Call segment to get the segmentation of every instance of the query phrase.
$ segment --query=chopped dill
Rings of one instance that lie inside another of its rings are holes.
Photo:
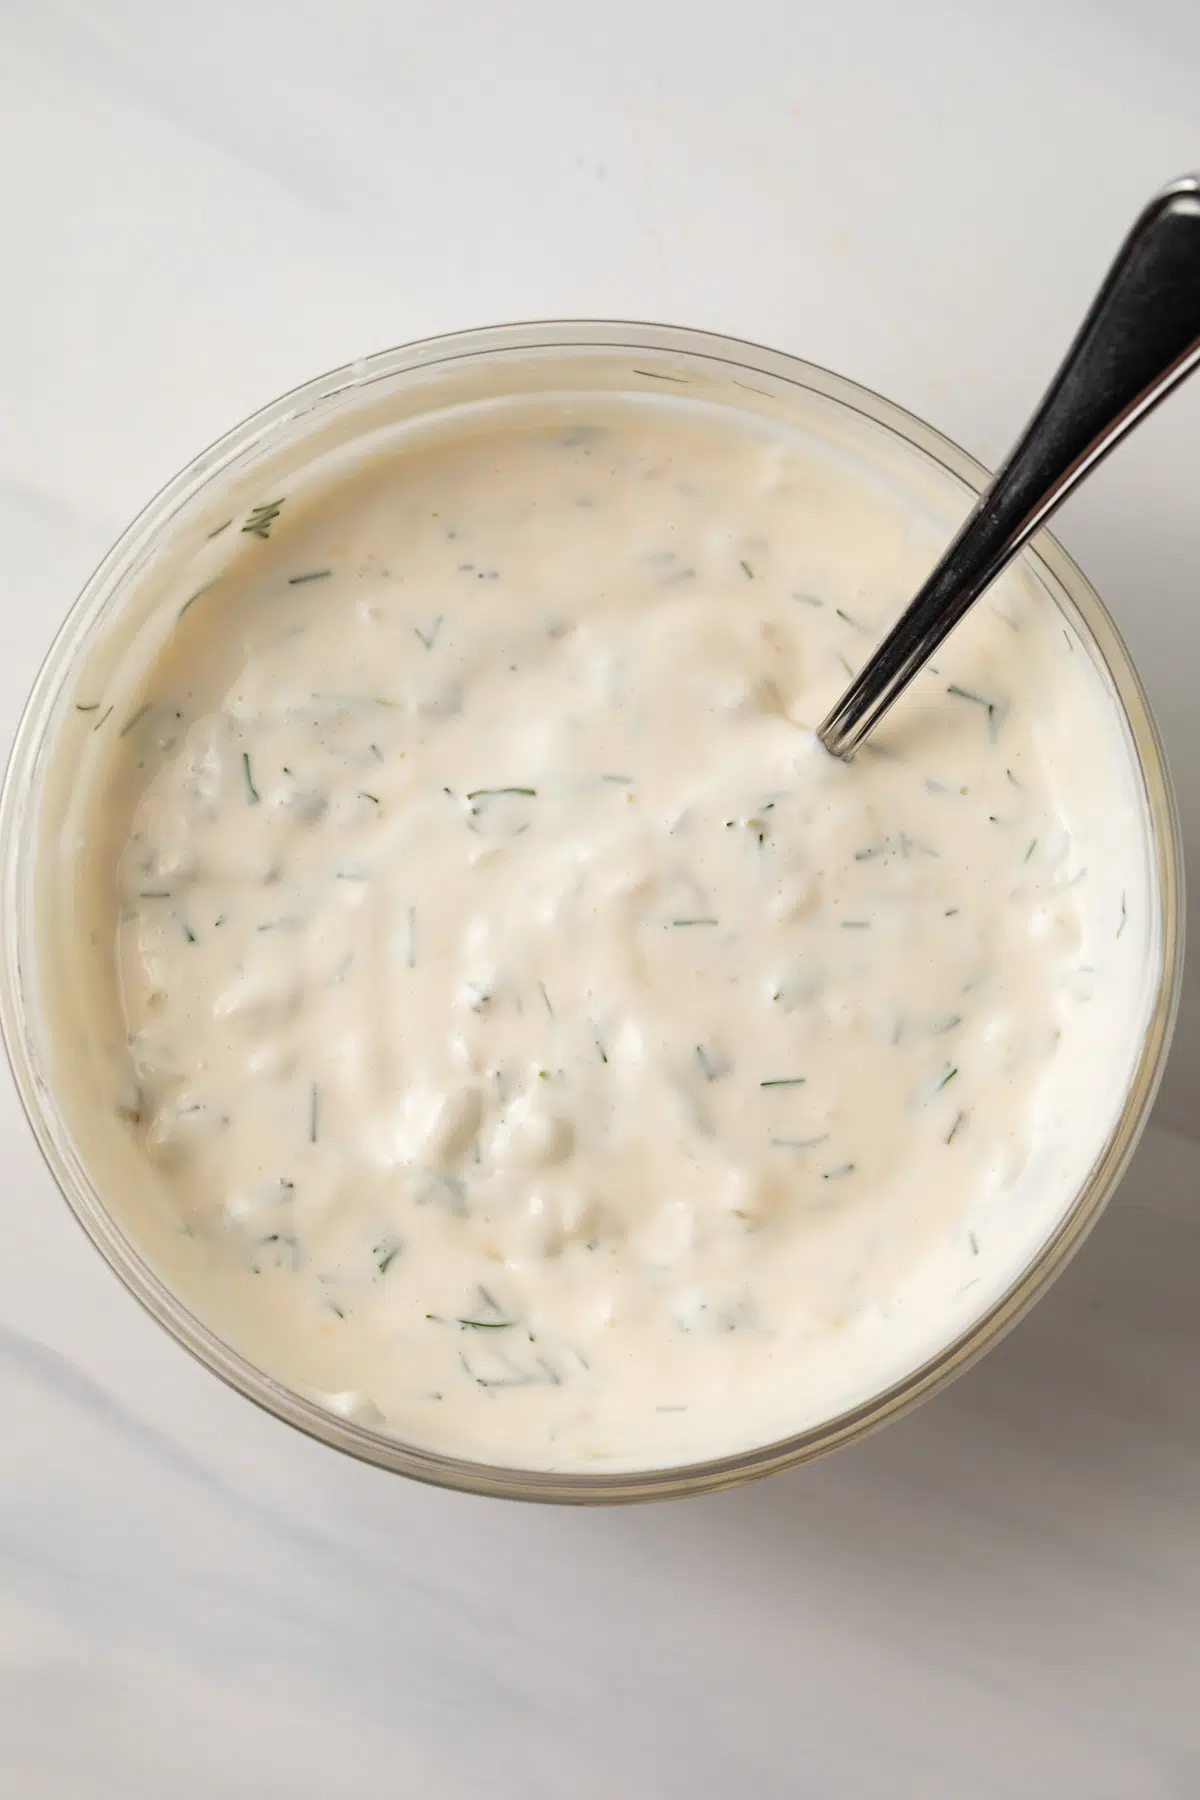
[[[217,585],[217,581],[213,580],[204,584],[190,595],[179,609],[177,617],[181,619],[193,604]]]
[[[267,503],[254,507],[241,529],[244,534],[250,534],[266,540],[269,536],[271,526],[278,517],[285,501],[281,500],[275,502]]]
[[[259,803],[261,797],[255,785],[252,773],[250,754],[244,751],[242,755],[242,760],[246,787],[247,787],[249,803],[254,804]]]
[[[949,695],[976,705],[985,711],[990,731],[994,733],[998,722],[999,710],[997,704],[978,694],[957,684],[948,684],[947,691]]]
[[[302,585],[330,578],[333,570],[327,568],[307,572],[288,578],[288,585]]]

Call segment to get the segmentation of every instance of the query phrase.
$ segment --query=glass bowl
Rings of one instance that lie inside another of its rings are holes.
[[[49,962],[37,935],[47,905],[39,859],[40,826],[53,808],[52,763],[82,670],[103,660],[105,642],[162,568],[176,584],[187,576],[184,543],[195,545],[219,530],[238,484],[300,471],[317,451],[361,448],[371,434],[444,406],[531,392],[679,392],[784,423],[802,418],[835,443],[876,437],[904,450],[906,478],[952,487],[964,510],[989,479],[980,465],[926,424],[852,382],[790,356],[709,333],[653,325],[573,321],[497,327],[433,339],[387,351],[329,373],[275,401],[206,450],[151,501],[90,578],[53,643],[21,719],[0,800],[0,841],[4,886],[4,954],[0,978],[0,1023],[23,1104],[52,1173],[83,1228],[132,1293],[178,1341],[240,1393],[317,1439],[377,1465],[424,1481],[495,1496],[578,1503],[627,1501],[715,1490],[799,1463],[863,1436],[945,1385],[1012,1326],[1066,1263],[1109,1199],[1131,1156],[1164,1069],[1179,992],[1183,947],[1181,842],[1164,752],[1139,679],[1105,607],[1074,563],[1045,531],[1024,554],[1024,568],[1048,591],[1092,657],[1123,719],[1143,801],[1153,903],[1144,1027],[1127,1087],[1093,1163],[1070,1205],[1006,1291],[911,1373],[851,1409],[785,1439],[688,1466],[631,1471],[537,1472],[475,1463],[417,1448],[326,1410],[256,1367],[183,1305],[93,1179],[69,1128],[54,1062],[68,1050],[52,1038],[42,1000]]]

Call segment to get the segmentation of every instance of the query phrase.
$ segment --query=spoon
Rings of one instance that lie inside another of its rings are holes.
[[[1058,372],[1021,438],[911,603],[821,724],[817,736],[830,753],[848,761],[956,624],[1031,537],[1118,442],[1200,363],[1200,176],[1186,176],[1168,185],[1145,207],[1122,246]]]

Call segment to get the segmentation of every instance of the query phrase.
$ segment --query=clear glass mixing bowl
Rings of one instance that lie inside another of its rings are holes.
[[[421,1480],[498,1496],[585,1504],[666,1497],[717,1489],[814,1458],[894,1418],[949,1381],[1012,1326],[1064,1265],[1104,1207],[1127,1164],[1153,1100],[1169,1045],[1182,966],[1182,859],[1177,815],[1159,737],[1137,674],[1111,620],[1091,586],[1057,543],[1044,531],[1025,554],[1025,566],[1053,597],[1095,661],[1124,719],[1143,789],[1152,891],[1156,898],[1145,1027],[1128,1085],[1099,1153],[1070,1206],[1014,1283],[972,1323],[904,1378],[856,1407],[788,1438],[702,1463],[633,1472],[542,1473],[475,1463],[429,1452],[335,1415],[261,1371],[223,1341],[171,1291],[92,1178],[68,1128],[54,1076],[55,1051],[40,993],[48,948],[39,943],[39,837],[47,803],[47,771],[84,662],[96,652],[157,561],[221,524],[223,495],[249,475],[298,471],[320,450],[350,446],[399,421],[469,400],[541,392],[681,392],[754,415],[819,429],[834,442],[879,432],[906,446],[913,477],[957,482],[965,502],[987,483],[985,470],[919,419],[841,377],[789,356],[731,339],[664,326],[570,321],[509,326],[457,334],[390,350],[322,376],[269,405],[201,454],[150,502],[93,574],[50,648],[20,723],[0,800],[0,846],[4,885],[4,953],[0,976],[0,1023],[21,1097],[48,1164],[80,1224],[133,1294],[178,1341],[242,1394],[316,1438],[370,1462]]]

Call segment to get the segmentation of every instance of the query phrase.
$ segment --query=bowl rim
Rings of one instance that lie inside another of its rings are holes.
[[[918,449],[976,494],[991,480],[986,468],[938,429],[872,390],[817,364],[743,339],[691,328],[628,320],[551,319],[475,328],[418,339],[335,368],[293,388],[245,418],[199,453],[146,503],[95,568],[56,631],[21,712],[0,791],[0,878],[3,882],[4,954],[0,961],[0,1031],[26,1115],[48,1168],[78,1223],[128,1290],[173,1338],[236,1391],[308,1436],[375,1465],[426,1483],[491,1496],[577,1504],[603,1504],[711,1492],[814,1459],[902,1415],[960,1374],[1013,1327],[1058,1274],[1098,1219],[1133,1154],[1161,1079],[1178,1007],[1184,950],[1183,855],[1179,816],[1162,742],[1141,679],[1106,607],[1078,566],[1047,530],[1039,531],[1024,552],[1051,592],[1061,589],[1080,612],[1129,730],[1144,798],[1158,904],[1159,964],[1138,1056],[1110,1132],[1073,1201],[1031,1260],[984,1312],[905,1376],[833,1418],[774,1442],[703,1461],[653,1469],[567,1471],[512,1469],[421,1449],[328,1411],[254,1365],[189,1310],[159,1276],[68,1154],[69,1133],[30,1042],[25,964],[28,946],[22,883],[37,840],[36,774],[53,736],[54,705],[72,674],[74,653],[131,567],[196,490],[255,448],[270,449],[289,426],[350,390],[470,358],[508,358],[536,351],[635,352],[641,357],[704,361],[767,376],[830,399]]]

